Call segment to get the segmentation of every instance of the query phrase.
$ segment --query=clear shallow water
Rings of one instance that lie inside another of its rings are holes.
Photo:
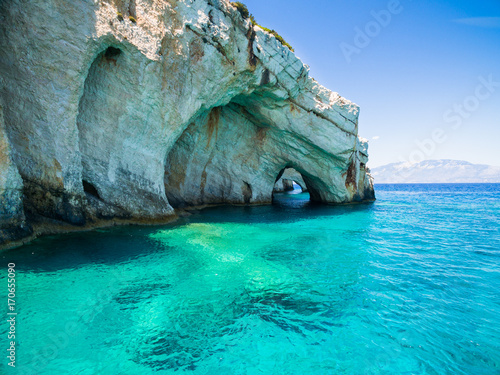
[[[43,238],[21,248],[0,254],[3,262],[0,285],[6,285],[6,263],[17,263],[17,365],[15,373],[6,367],[7,359],[0,360],[0,373],[67,374],[421,374],[500,374],[500,185],[378,185],[376,204],[336,207],[310,206],[307,194],[280,196],[272,207],[231,207],[208,209],[167,227],[125,227]],[[0,326],[0,341],[7,350],[7,322]]]

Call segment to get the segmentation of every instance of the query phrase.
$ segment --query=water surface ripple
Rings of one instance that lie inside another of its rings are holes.
[[[0,365],[5,373],[24,374],[262,374],[500,374],[500,185],[377,185],[378,202],[372,204],[336,207],[309,205],[307,194],[278,196],[273,207],[225,207],[203,210],[173,225],[160,227],[124,227],[42,238],[24,247],[1,253],[4,264],[17,263],[17,372],[10,372],[5,357]],[[7,325],[0,326],[0,336],[7,350]],[[3,270],[1,284],[6,286],[6,274]]]

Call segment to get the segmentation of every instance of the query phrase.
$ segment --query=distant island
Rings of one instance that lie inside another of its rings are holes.
[[[393,163],[371,169],[371,174],[374,178],[375,184],[392,183],[500,183],[500,167],[481,164],[473,164],[466,161],[442,159],[440,160],[426,160],[419,163],[413,164],[407,162]]]

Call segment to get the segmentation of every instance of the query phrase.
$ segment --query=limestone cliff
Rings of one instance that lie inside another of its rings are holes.
[[[313,200],[328,203],[344,203],[374,199],[371,177],[366,173],[367,143],[358,137],[358,106],[323,87],[308,76],[308,68],[273,36],[247,20],[226,0],[98,0],[92,1],[10,0],[0,2],[0,95],[4,118],[0,132],[0,194],[2,228],[9,228],[9,236],[2,232],[1,242],[28,235],[30,220],[42,218],[82,226],[106,220],[152,221],[175,215],[172,206],[200,205],[219,203],[250,204],[271,202],[273,187],[282,170],[290,166],[301,173]]]
[[[10,147],[5,131],[5,125],[3,119],[3,110],[0,103],[0,238],[5,242],[26,236],[31,233],[30,228],[26,223],[22,202],[22,193],[23,183],[16,166],[12,161]]]

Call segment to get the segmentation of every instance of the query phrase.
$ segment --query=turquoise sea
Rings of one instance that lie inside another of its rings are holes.
[[[42,238],[22,247],[1,253],[2,264],[1,278],[4,318],[0,328],[0,373],[49,375],[169,374],[500,374],[500,184],[463,185],[378,185],[376,203],[335,207],[310,205],[307,194],[279,195],[272,206],[250,207],[220,207],[199,211],[167,227],[122,227]],[[16,370],[7,367],[9,343],[7,336],[7,263],[16,263]]]

